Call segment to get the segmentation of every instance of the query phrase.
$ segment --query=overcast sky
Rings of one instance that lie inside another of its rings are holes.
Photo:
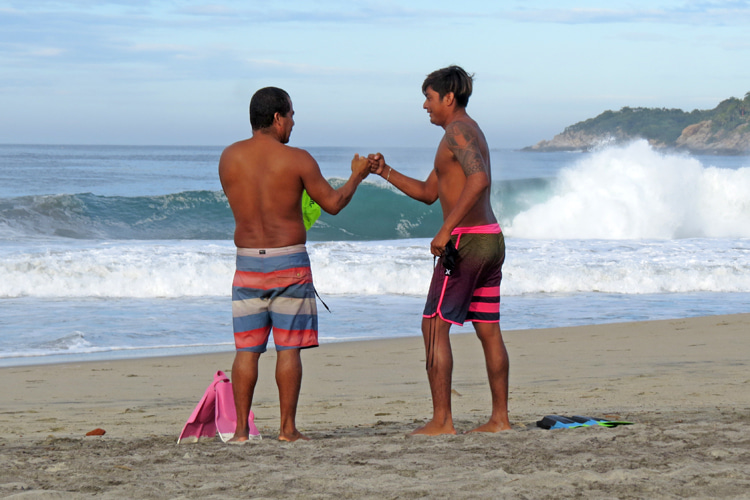
[[[489,1],[358,1],[354,0],[268,1],[0,0],[0,143],[225,145],[250,135],[247,106],[253,92],[264,85],[280,86],[290,93],[296,110],[293,146],[434,146],[441,134],[422,110],[421,84],[427,72],[455,63],[477,76],[468,111],[480,123],[493,149],[523,147],[551,137],[573,123],[625,106],[710,109],[727,97],[743,97],[750,87],[750,1],[609,0],[605,2],[557,0]]]

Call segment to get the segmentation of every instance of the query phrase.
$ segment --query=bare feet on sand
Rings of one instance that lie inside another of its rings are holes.
[[[234,445],[239,445],[247,443],[249,440],[249,436],[238,436],[235,434],[232,438],[227,441],[227,444]]]
[[[474,432],[483,433],[495,433],[503,431],[511,430],[511,425],[508,423],[498,423],[491,421],[467,432],[468,433],[476,433]]]
[[[454,435],[457,434],[455,429],[452,423],[448,423],[443,425],[434,423],[432,420],[425,425],[411,432],[409,435],[423,435],[434,436],[448,434]]]
[[[310,439],[302,434],[298,431],[288,434],[279,434],[278,440],[280,441],[293,442],[298,440],[309,441]]]

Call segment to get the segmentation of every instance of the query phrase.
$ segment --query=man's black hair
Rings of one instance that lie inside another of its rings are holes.
[[[251,99],[249,109],[252,130],[258,130],[270,127],[273,123],[275,113],[285,116],[291,111],[291,103],[290,98],[287,92],[279,88],[273,87],[266,87],[257,91]]]
[[[457,106],[464,108],[468,105],[469,97],[471,96],[473,87],[473,75],[469,75],[464,69],[455,65],[434,71],[427,76],[422,85],[422,91],[425,95],[427,90],[430,86],[439,95],[441,99],[447,94],[453,92]]]

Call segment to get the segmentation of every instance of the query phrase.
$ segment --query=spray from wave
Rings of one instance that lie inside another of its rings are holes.
[[[669,239],[715,237],[750,237],[750,167],[734,170],[703,166],[697,159],[681,155],[659,153],[650,148],[645,141],[638,141],[627,146],[602,150],[561,171],[551,190],[549,198],[514,216],[505,229],[506,235],[524,238],[541,239]]]

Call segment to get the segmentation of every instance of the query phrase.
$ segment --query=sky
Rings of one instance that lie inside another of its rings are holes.
[[[435,147],[443,130],[430,124],[422,105],[421,83],[434,70],[456,63],[475,75],[474,90],[467,111],[480,124],[492,148],[521,148],[552,137],[567,126],[623,106],[692,109],[711,109],[727,97],[743,97],[750,89],[750,1],[609,0],[605,2],[557,0],[489,1],[290,0],[276,1],[0,0],[0,144],[226,145],[251,135],[247,107],[254,90],[270,85],[284,88],[292,96],[296,123],[290,144],[301,147],[326,146],[367,147]]]

